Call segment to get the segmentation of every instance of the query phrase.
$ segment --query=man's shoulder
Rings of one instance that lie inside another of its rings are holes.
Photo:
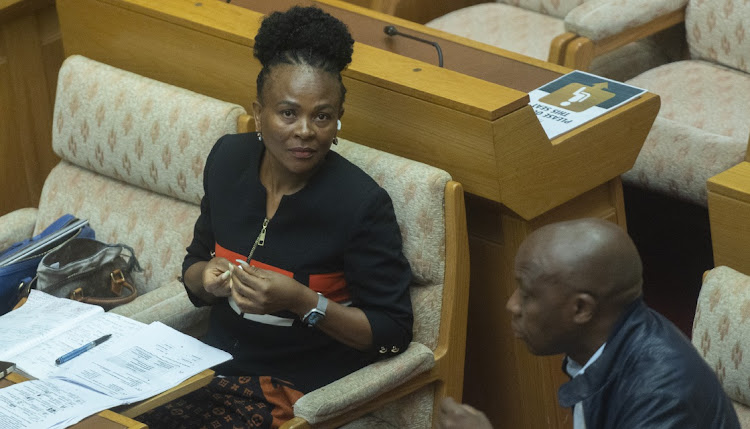
[[[631,407],[626,404],[641,404],[652,412],[658,412],[665,408],[672,408],[675,413],[684,412],[699,420],[706,419],[715,422],[732,418],[729,416],[721,417],[731,408],[731,404],[714,372],[703,359],[684,334],[664,317],[652,310],[649,310],[627,341],[627,346],[620,349],[622,353],[618,358],[618,371],[610,381],[617,394],[619,405],[611,404],[615,407]]]

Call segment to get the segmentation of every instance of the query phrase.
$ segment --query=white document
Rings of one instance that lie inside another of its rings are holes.
[[[642,95],[646,90],[592,74],[576,70],[561,77],[529,93],[530,103],[549,139],[552,139],[616,108]]]
[[[32,290],[27,301],[23,306],[0,317],[0,332],[4,332],[0,339],[0,360],[15,362],[19,371],[30,378],[45,378],[59,369],[67,368],[75,359],[59,366],[54,363],[56,359],[66,353],[107,334],[112,334],[111,338],[87,353],[110,349],[121,339],[144,328],[146,324],[112,313],[105,313],[101,307],[62,298],[58,298],[37,290]]]
[[[84,386],[111,397],[116,398],[124,404],[136,402],[150,397],[176,386],[188,378],[232,358],[230,354],[207,345],[194,338],[179,332],[159,322],[154,322],[128,339],[118,342],[118,347],[104,352],[99,351],[88,356],[84,355],[71,361],[72,365],[52,376],[53,379],[60,379]]]
[[[230,354],[207,345],[196,339],[157,322],[148,325],[111,313],[104,313],[101,307],[55,297],[32,289],[28,300],[23,306],[0,317],[0,360],[14,361],[22,372],[40,378],[0,389],[0,429],[66,427],[90,415],[105,409],[146,399],[176,386],[192,376],[232,358]],[[59,366],[53,362],[60,356],[106,334],[113,335],[109,340]]]
[[[101,307],[52,296],[37,290],[31,290],[27,302],[17,309],[0,316],[0,360],[13,361],[14,356],[59,335],[63,332],[80,325],[86,319],[104,313]],[[23,370],[22,365],[18,367]]]
[[[32,348],[18,354],[11,359],[24,374],[40,379],[48,377],[58,371],[64,371],[75,363],[76,359],[82,359],[84,354],[60,365],[54,363],[57,358],[94,340],[110,333],[111,338],[85,353],[92,356],[96,353],[102,353],[117,347],[118,342],[146,327],[147,325],[132,319],[112,313],[97,313],[95,323],[83,323],[75,328],[63,332],[36,345]]]
[[[0,429],[53,428],[64,428],[76,423],[88,416],[119,405],[118,400],[94,392],[88,389],[58,380],[32,380],[0,389]]]

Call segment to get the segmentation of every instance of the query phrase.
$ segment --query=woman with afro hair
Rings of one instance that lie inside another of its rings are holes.
[[[315,7],[295,7],[285,12],[275,12],[265,18],[255,39],[254,54],[263,66],[257,77],[257,99],[253,104],[256,132],[221,137],[208,156],[204,172],[204,192],[200,213],[183,265],[183,280],[189,297],[196,306],[210,306],[210,323],[204,341],[233,355],[232,360],[215,368],[217,376],[208,386],[140,417],[152,428],[276,427],[293,416],[292,405],[299,397],[378,360],[405,351],[412,337],[412,312],[408,286],[411,280],[410,267],[402,252],[402,240],[390,197],[368,175],[330,149],[341,126],[346,91],[340,74],[351,61],[354,42],[344,23]]]

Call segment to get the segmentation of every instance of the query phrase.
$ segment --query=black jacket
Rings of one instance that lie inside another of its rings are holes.
[[[628,308],[615,326],[600,357],[588,367],[584,373],[562,385],[558,392],[560,406],[571,407],[582,400],[587,429],[634,429],[645,428],[674,429],[739,429],[740,425],[730,400],[724,392],[715,374],[694,348],[690,342],[672,323],[645,305],[640,298]]]

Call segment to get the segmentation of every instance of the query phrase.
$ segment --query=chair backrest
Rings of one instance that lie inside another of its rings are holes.
[[[564,19],[569,12],[576,7],[584,3],[587,0],[497,0],[499,3],[503,3],[519,7],[546,15],[549,15]]]
[[[750,73],[750,2],[743,0],[724,0],[720,1],[690,0],[686,8],[685,26],[688,45],[692,59],[701,59],[714,62]]]
[[[393,202],[395,213],[402,233],[404,253],[411,266],[413,278],[411,293],[414,312],[414,341],[421,343],[434,350],[437,344],[440,319],[443,282],[445,271],[445,224],[443,195],[446,183],[452,179],[447,172],[424,164],[341,139],[338,145],[332,148],[366,172],[382,187],[388,192]]]
[[[238,132],[238,120],[246,111],[241,107],[156,81],[79,56],[71,56],[64,61],[59,73],[53,121],[53,148],[62,159],[47,178],[41,196],[35,234],[62,214],[69,213],[88,219],[100,240],[108,242],[122,242],[133,246],[144,270],[143,288],[147,292],[175,279],[179,274],[185,247],[189,244],[203,191],[202,174],[205,160],[212,146],[221,135]]]
[[[743,428],[750,428],[750,362],[750,277],[736,271],[728,267],[722,266],[713,269],[705,275],[698,301],[692,332],[692,342],[695,347],[716,373],[725,391],[733,401]]]
[[[401,398],[387,403],[364,419],[347,426],[355,428],[369,425],[373,421],[378,421],[378,427],[388,422],[395,427],[429,427],[438,402],[445,396],[460,398],[462,394],[468,300],[469,272],[468,240],[462,186],[453,181],[448,173],[435,167],[340,139],[339,145],[333,148],[366,172],[390,194],[402,234],[405,255],[411,264],[413,281],[410,289],[414,314],[414,341],[423,344],[433,351],[435,363],[428,378],[429,382],[416,385],[421,387]]]

